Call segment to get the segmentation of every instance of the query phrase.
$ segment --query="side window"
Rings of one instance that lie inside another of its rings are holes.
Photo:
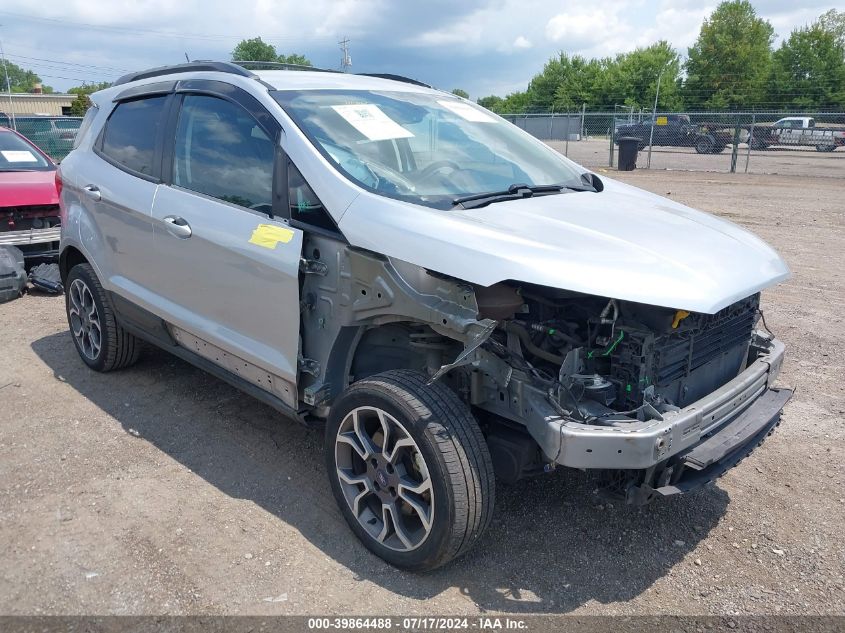
[[[101,150],[107,157],[131,170],[141,174],[150,175],[154,173],[153,163],[157,133],[163,122],[163,113],[166,96],[157,96],[119,103],[105,124]]]
[[[98,106],[92,105],[86,112],[81,123],[74,139],[73,148],[77,148],[87,133],[99,111]]]
[[[296,167],[289,161],[288,166],[288,187],[290,199],[290,215],[291,219],[305,224],[335,232],[339,231],[329,215],[313,190]]]
[[[254,118],[241,107],[226,100],[204,95],[187,95],[183,101],[176,133],[173,172],[173,184],[237,205],[266,212],[272,209],[272,191],[274,156],[274,143],[257,124]]]

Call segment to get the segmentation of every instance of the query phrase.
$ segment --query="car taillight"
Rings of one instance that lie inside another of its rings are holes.
[[[63,184],[60,168],[57,168],[55,175],[55,184],[56,188],[59,198],[59,205],[60,225],[66,225],[66,213],[65,208],[61,200],[61,195]]]

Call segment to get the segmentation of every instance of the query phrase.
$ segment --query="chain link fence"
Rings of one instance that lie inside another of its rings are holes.
[[[57,162],[61,161],[72,149],[73,143],[81,125],[81,117],[16,115],[12,116],[0,112],[0,125],[13,129],[31,141],[44,152]]]
[[[618,160],[618,138],[636,138],[639,151],[637,168],[750,173],[764,173],[840,177],[845,176],[845,114],[832,112],[789,114],[781,112],[662,112],[652,113],[616,110],[603,112],[570,112],[535,114],[502,115],[507,119],[577,162],[589,167],[616,167]]]

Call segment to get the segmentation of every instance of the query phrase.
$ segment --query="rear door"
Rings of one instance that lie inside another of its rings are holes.
[[[179,104],[174,111],[165,158],[166,183],[160,188],[153,206],[154,245],[148,265],[156,280],[157,312],[171,323],[178,342],[273,393],[294,407],[299,333],[299,265],[303,233],[273,214],[273,189],[280,125],[251,95],[225,83],[196,80],[182,83],[177,94]]]
[[[94,145],[94,152],[77,153],[74,158],[74,182],[79,188],[79,200],[86,210],[87,220],[80,227],[80,238],[88,250],[107,288],[142,305],[147,305],[151,290],[150,285],[155,282],[147,267],[152,246],[152,225],[150,213],[159,181],[161,141],[168,95],[157,95],[119,102],[111,113]]]

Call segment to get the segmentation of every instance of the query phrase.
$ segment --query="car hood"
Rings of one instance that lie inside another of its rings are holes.
[[[790,271],[783,259],[763,241],[738,225],[622,183],[604,178],[605,188],[601,193],[566,193],[497,203],[477,209],[443,211],[414,206],[368,193],[358,196],[342,216],[339,225],[351,245],[367,249],[473,283],[488,286],[501,281],[512,280],[607,297],[710,314],[789,277]]]
[[[55,170],[43,171],[0,172],[0,208],[9,207],[58,204],[58,196],[55,183]]]

